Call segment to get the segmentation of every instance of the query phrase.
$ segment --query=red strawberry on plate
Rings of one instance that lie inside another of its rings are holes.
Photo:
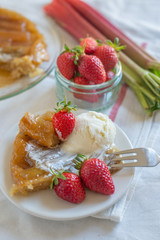
[[[82,48],[85,47],[85,53],[88,54],[94,54],[95,51],[97,47],[97,42],[94,38],[90,37],[87,37],[83,39],[82,40],[80,43],[80,45]]]
[[[81,182],[81,180],[79,176],[73,173],[65,172],[64,173],[60,172],[57,174],[56,174],[52,171],[54,175],[52,185],[51,183],[51,188],[54,188],[54,190],[56,193],[58,197],[62,198],[62,199],[72,203],[76,203],[77,204],[82,202],[85,198],[85,191],[83,186]]]
[[[79,98],[77,99],[81,99],[85,101],[93,103],[98,101],[98,95],[96,94],[96,90],[94,89],[87,89],[71,88],[75,91],[80,92],[82,93],[77,93],[73,92],[74,97]],[[78,76],[74,78],[74,82],[77,84],[84,85],[92,85],[92,82],[89,81],[81,76]]]
[[[106,78],[106,73],[103,65],[100,59],[97,57],[93,55],[88,55],[84,54],[80,56],[78,65],[78,69],[81,75],[89,81],[93,82],[93,84],[100,84],[104,82],[105,82]]]
[[[61,74],[66,78],[69,80],[72,79],[77,69],[77,68],[74,62],[74,58],[75,54],[69,50],[69,49],[65,44],[65,51],[60,54],[57,59],[57,65]]]
[[[71,110],[76,110],[75,106],[73,106],[72,108],[70,100],[67,104],[66,99],[60,103],[58,101],[57,106],[56,112],[53,116],[53,125],[56,133],[59,139],[63,141],[70,135],[74,128],[75,124],[75,118]]]
[[[101,193],[106,195],[110,195],[114,193],[115,189],[115,187],[109,170],[105,162],[97,158],[90,158],[92,159],[88,159],[83,162],[81,167],[80,168],[80,176],[84,185],[89,189],[93,191]]]

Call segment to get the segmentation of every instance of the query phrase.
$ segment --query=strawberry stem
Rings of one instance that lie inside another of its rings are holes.
[[[114,40],[114,42],[113,42],[110,40],[106,40],[107,44],[115,49],[116,52],[118,52],[126,48],[126,46],[122,45],[120,45],[119,40],[119,39],[117,36]]]
[[[61,52],[61,54],[65,53],[66,52],[71,52],[71,51],[67,45],[66,43],[64,46],[64,51]]]
[[[80,45],[74,47],[71,51],[73,54],[74,52],[74,56],[73,56],[75,60],[74,61],[75,64],[78,65],[78,63],[80,56],[84,54],[85,52],[85,43],[82,48]]]
[[[71,101],[68,101],[68,103],[65,96],[64,99],[62,102],[57,102],[57,108],[55,108],[56,113],[62,110],[66,110],[68,113],[72,110],[77,111],[77,109],[75,105],[71,106]]]
[[[81,167],[83,163],[87,158],[85,155],[81,154],[77,154],[77,155],[73,161],[75,164],[75,168],[79,170],[80,170]]]
[[[51,173],[54,175],[50,185],[50,189],[54,189],[53,188],[54,185],[58,185],[58,179],[61,179],[66,180],[66,178],[63,174],[64,171],[62,170],[57,173],[57,174],[53,171],[54,170],[50,168]]]

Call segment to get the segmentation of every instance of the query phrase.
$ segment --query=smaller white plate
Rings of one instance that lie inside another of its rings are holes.
[[[90,191],[86,191],[86,197],[84,201],[80,204],[73,204],[65,201],[57,197],[54,190],[46,190],[28,194],[27,196],[10,196],[10,190],[13,182],[10,171],[10,161],[12,156],[13,144],[16,135],[18,130],[18,126],[15,126],[5,135],[2,144],[1,142],[0,160],[0,185],[1,189],[8,199],[15,205],[22,210],[32,215],[42,218],[52,220],[68,220],[81,218],[85,217],[90,216],[110,207],[115,203],[121,198],[128,188],[134,175],[134,168],[129,168],[123,169],[112,176],[115,186],[115,192],[112,196],[107,196]],[[117,132],[115,142],[116,146],[121,150],[125,149],[132,148],[132,146],[128,138],[122,130],[116,125]]]

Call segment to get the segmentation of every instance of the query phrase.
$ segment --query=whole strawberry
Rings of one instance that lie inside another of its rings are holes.
[[[66,78],[69,80],[72,79],[75,73],[77,68],[74,62],[74,53],[71,52],[67,46],[65,46],[65,48],[66,50],[58,56],[57,61],[57,65],[61,74]]]
[[[77,76],[74,78],[74,82],[81,85],[91,85],[94,84],[90,81],[89,81],[83,77],[81,76]]]
[[[97,42],[94,38],[90,37],[88,37],[84,38],[80,43],[80,46],[83,48],[85,45],[85,53],[88,54],[94,54],[95,51],[97,47]]]
[[[92,159],[85,160],[80,170],[80,174],[83,184],[89,189],[93,191],[101,193],[106,195],[110,195],[114,193],[115,189],[115,187],[109,170],[105,162],[97,158],[90,158]]]
[[[82,185],[80,177],[74,173],[64,172],[57,175],[53,178],[53,182],[51,188],[54,188],[55,193],[56,191],[57,196],[69,202],[79,204],[77,203],[81,203],[85,198],[85,191],[83,185]]]
[[[100,45],[100,47],[99,45],[95,51],[94,55],[98,57],[100,59],[104,66],[106,72],[114,68],[118,61],[118,57],[116,52],[113,47],[112,47],[108,45]]]
[[[98,101],[98,94],[97,94],[95,89],[87,89],[73,88],[74,91],[77,91],[76,93],[74,92],[73,93],[74,97],[79,98],[77,99],[81,99],[85,101],[93,103]],[[83,77],[81,76],[76,76],[74,79],[74,81],[76,84],[85,85],[91,85],[94,84]],[[78,91],[79,93],[77,93]]]
[[[78,65],[78,69],[81,75],[89,81],[93,82],[93,84],[100,84],[104,82],[105,82],[106,78],[106,73],[103,65],[100,59],[97,57],[93,55],[88,55],[84,54],[80,57]]]
[[[57,106],[56,112],[53,116],[53,125],[56,133],[59,139],[63,141],[70,135],[74,128],[75,124],[75,118],[71,110],[76,110],[75,106],[73,106],[72,108],[70,100],[67,104],[66,99],[60,103],[58,101]]]

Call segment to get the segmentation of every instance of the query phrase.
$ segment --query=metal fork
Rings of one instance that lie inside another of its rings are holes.
[[[133,149],[125,150],[117,152],[116,152],[108,157],[108,155],[105,155],[105,158],[109,158],[108,164],[110,168],[115,168],[134,167],[153,167],[159,164],[160,162],[160,157],[156,152],[156,151],[151,148],[135,148]]]

